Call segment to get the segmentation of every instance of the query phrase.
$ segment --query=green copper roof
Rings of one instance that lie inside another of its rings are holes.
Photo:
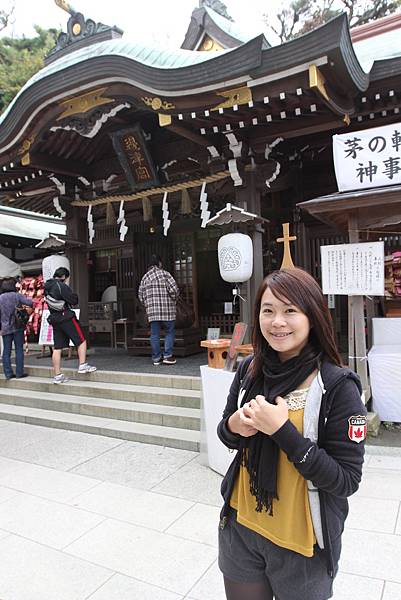
[[[148,47],[121,39],[97,43],[66,55],[42,69],[29,80],[22,89],[31,85],[37,81],[54,73],[92,58],[103,56],[120,56],[128,58],[147,66],[162,69],[180,68],[190,66],[211,60],[217,56],[232,50],[225,50],[214,53],[200,52],[195,52],[187,50],[169,50],[153,47]]]
[[[354,43],[354,50],[361,65],[365,72],[368,73],[371,69],[374,62],[379,60],[393,58],[401,56],[401,50],[400,37],[401,33],[400,29],[395,29],[376,36],[365,39]]]
[[[43,68],[31,77],[24,85],[4,112],[0,117],[0,125],[21,94],[28,88],[37,82],[53,74],[93,58],[104,56],[119,56],[127,58],[147,66],[162,69],[173,69],[192,66],[204,62],[211,61],[221,55],[232,51],[233,49],[224,50],[212,53],[206,52],[196,52],[182,49],[174,50],[152,47],[147,47],[124,39],[115,39],[102,42],[85,47],[61,57]]]
[[[254,24],[254,27],[246,27],[240,26],[235,21],[231,21],[221,15],[209,7],[204,5],[205,10],[216,24],[219,27],[229,35],[243,43],[252,39],[261,34],[266,35],[266,28],[262,24],[258,22]]]

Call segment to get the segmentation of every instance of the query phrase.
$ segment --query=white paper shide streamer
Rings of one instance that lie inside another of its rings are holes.
[[[200,196],[201,221],[201,228],[205,228],[208,220],[209,220],[211,212],[208,209],[207,193],[205,191],[206,186],[206,182],[203,182],[202,184]]]
[[[91,204],[88,208],[87,217],[88,227],[89,243],[91,244],[93,243],[93,239],[95,235],[94,225],[93,222],[92,208]]]
[[[283,141],[284,141],[284,138],[280,137],[278,137],[270,144],[266,144],[265,153],[265,159],[268,160],[270,154],[276,145],[277,145]]]
[[[234,183],[234,187],[242,185],[243,182],[238,170],[237,159],[241,158],[242,146],[242,141],[238,141],[236,137],[233,133],[227,133],[226,136],[229,142],[229,147],[234,157],[228,161],[228,165],[231,177]]]
[[[49,176],[49,179],[55,183],[57,187],[60,194],[61,195],[65,195],[66,191],[66,187],[64,182],[63,184],[59,179],[54,176]]]
[[[166,191],[163,196],[162,208],[163,224],[163,230],[164,236],[167,236],[167,233],[171,223],[171,221],[169,218],[169,209],[167,199],[168,194]]]
[[[283,141],[283,138],[279,137],[278,137],[270,144],[266,144],[265,153],[265,159],[269,161],[269,156],[272,151],[274,148],[276,146]],[[279,174],[281,169],[281,165],[278,161],[274,161],[276,162],[276,166],[275,170],[271,176],[271,177],[266,180],[266,185],[269,189],[271,187],[270,184],[277,178]]]
[[[66,215],[66,213],[62,208],[59,201],[59,199],[57,196],[53,198],[53,204],[56,210],[60,215],[63,219]]]
[[[276,161],[276,166],[275,170],[270,178],[267,179],[266,182],[265,181],[267,187],[270,188],[270,184],[277,178],[280,172],[281,168],[280,162]]]
[[[128,227],[126,225],[124,206],[124,201],[120,201],[119,215],[116,223],[120,225],[119,233],[120,235],[120,241],[122,241],[123,242],[128,231]]]

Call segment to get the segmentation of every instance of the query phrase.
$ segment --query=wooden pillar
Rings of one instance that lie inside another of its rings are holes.
[[[71,275],[70,280],[70,285],[74,292],[78,294],[79,299],[80,317],[80,321],[87,335],[88,325],[88,301],[89,295],[87,253],[86,247],[88,236],[88,231],[85,210],[77,207],[71,207],[68,211],[66,219],[66,238],[80,242],[84,245],[75,247],[67,247],[66,253],[69,259]]]
[[[241,301],[241,312],[240,317],[242,321],[248,324],[248,329],[244,341],[248,342],[250,339],[253,320],[253,310],[257,292],[264,275],[263,272],[263,242],[262,238],[263,230],[259,224],[254,223],[250,234],[253,246],[253,271],[251,279],[241,286],[243,296],[246,300],[246,302]],[[255,171],[251,171],[243,175],[246,182],[246,187],[234,187],[236,196],[235,205],[245,209],[259,216],[261,215],[260,192],[256,186],[256,175]]]
[[[253,230],[251,235],[253,246],[253,271],[252,276],[249,282],[249,288],[250,302],[253,309],[258,289],[264,277],[263,266],[263,229],[260,223],[254,223]],[[261,217],[261,194],[256,185],[256,171],[254,170],[249,173],[249,188],[248,211]]]
[[[348,318],[349,328],[348,332],[349,338],[349,366],[360,376],[365,397],[365,402],[370,398],[370,387],[368,378],[367,367],[366,337],[365,333],[364,296],[349,296],[348,301]],[[353,213],[348,217],[349,243],[359,243],[358,222],[357,213]]]

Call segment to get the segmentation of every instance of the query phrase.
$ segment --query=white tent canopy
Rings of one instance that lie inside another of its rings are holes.
[[[20,266],[5,256],[0,254],[0,278],[21,276],[22,272]]]

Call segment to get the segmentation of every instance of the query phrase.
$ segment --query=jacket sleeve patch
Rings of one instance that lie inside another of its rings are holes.
[[[348,418],[348,436],[350,440],[359,443],[366,439],[367,431],[367,417],[362,415],[354,415]]]

